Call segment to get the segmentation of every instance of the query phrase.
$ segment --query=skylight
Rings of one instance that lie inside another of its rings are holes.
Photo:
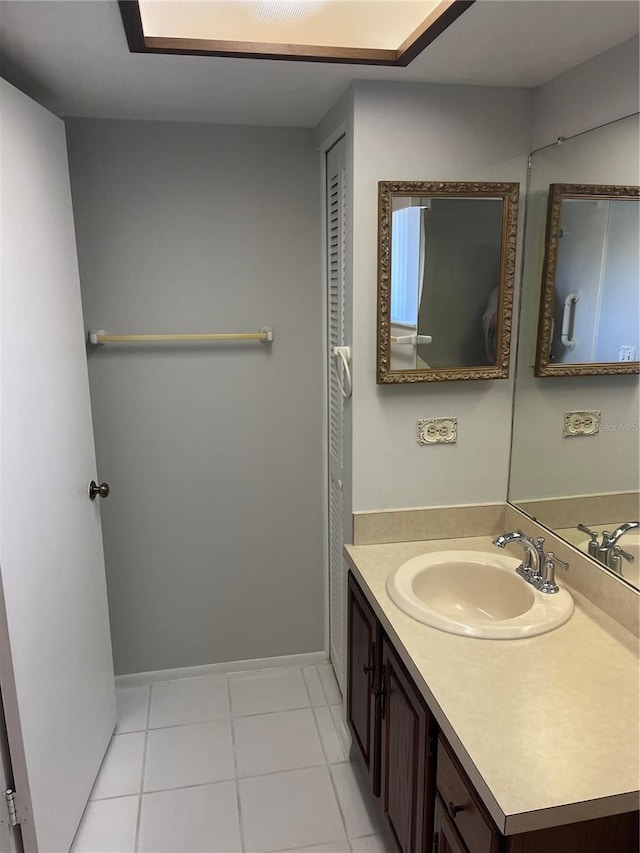
[[[406,65],[472,4],[473,0],[120,0],[120,7],[130,50],[134,52],[169,53],[388,65]]]

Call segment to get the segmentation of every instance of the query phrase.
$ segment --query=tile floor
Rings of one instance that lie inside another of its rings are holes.
[[[330,665],[282,668],[155,683],[150,686],[118,689],[118,725],[99,774],[71,853],[263,853],[281,851],[312,853],[392,853],[377,812],[358,767],[350,763],[335,728],[341,714],[341,697]]]

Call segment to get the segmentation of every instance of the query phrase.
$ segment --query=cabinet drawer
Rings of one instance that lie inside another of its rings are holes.
[[[434,817],[434,834],[433,853],[468,853],[467,849],[461,839],[459,834],[446,812],[446,808],[438,795],[436,797]]]
[[[486,814],[464,772],[453,755],[451,749],[441,735],[438,742],[436,787],[447,809],[449,815],[471,853],[496,853],[499,845],[499,835],[497,829]]]

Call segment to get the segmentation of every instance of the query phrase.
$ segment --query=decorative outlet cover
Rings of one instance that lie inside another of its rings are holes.
[[[578,411],[565,413],[564,421],[563,436],[568,437],[583,435],[594,435],[599,431],[602,415],[601,411],[593,410],[595,411]]]
[[[439,443],[455,443],[457,440],[457,417],[447,417],[445,418],[435,418],[419,419],[417,422],[417,440],[419,445],[425,445]]]

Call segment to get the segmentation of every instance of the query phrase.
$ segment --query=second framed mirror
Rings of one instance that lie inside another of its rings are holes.
[[[636,186],[565,184],[551,184],[549,190],[544,267],[541,294],[535,375],[540,377],[640,373],[638,357],[640,342],[638,321],[640,309],[640,188]]]
[[[519,184],[513,183],[419,182],[379,182],[378,263],[378,313],[377,384],[504,378],[508,377],[514,288]]]

